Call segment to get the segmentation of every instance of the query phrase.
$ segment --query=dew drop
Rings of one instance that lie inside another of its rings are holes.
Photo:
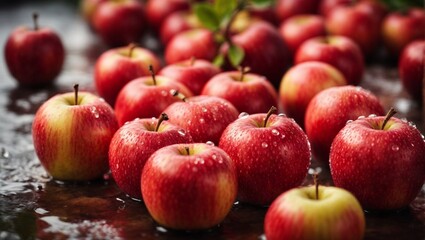
[[[210,146],[215,146],[214,142],[210,141],[207,141],[206,144]],[[214,154],[213,156],[215,156]]]
[[[409,121],[405,118],[403,118],[400,120],[406,123]]]
[[[161,91],[161,95],[165,97],[169,95],[168,94],[167,91],[163,90]]]
[[[408,124],[410,124],[408,125],[414,128],[416,128],[416,124],[410,121]]]
[[[273,142],[273,146],[276,147],[278,145],[277,142]]]
[[[123,124],[126,125],[127,125],[131,122],[129,121],[127,121]]]
[[[353,122],[353,120],[349,120],[345,123],[348,124],[349,124]]]
[[[276,116],[282,117],[286,117],[286,114],[282,113],[280,113]]]
[[[186,131],[184,129],[180,129],[179,131],[178,129],[178,134],[184,137],[186,135]]]
[[[215,154],[213,154],[212,157],[212,159],[216,160],[217,159],[217,155]]]
[[[411,146],[414,147],[415,146],[414,143],[411,143]]]
[[[394,151],[398,151],[399,149],[400,148],[396,145],[393,145],[391,149]]]
[[[172,89],[168,92],[173,96],[177,94],[177,90],[175,89]]]
[[[163,227],[159,226],[158,227],[157,225],[156,230],[163,233],[167,233],[169,231]]]
[[[260,145],[264,148],[267,148],[268,146],[268,144],[264,142]]]
[[[205,119],[204,118],[200,118],[199,120],[200,124],[204,124],[205,123]]]
[[[273,129],[272,132],[273,135],[278,136],[280,134],[278,130],[277,129]]]
[[[281,137],[283,139],[286,137],[285,134],[282,134]]]
[[[362,87],[358,86],[356,88],[357,91],[362,91],[364,89]]]
[[[91,114],[92,112],[95,118],[99,118],[99,113],[96,107],[92,106],[93,107],[90,107]]]
[[[372,118],[374,118],[378,116],[375,114],[371,114],[367,117]]]
[[[245,112],[241,112],[238,117],[240,119],[246,118],[250,115],[249,114]]]
[[[364,119],[366,117],[364,116],[360,116],[356,119]]]
[[[202,106],[202,110],[201,108],[202,112],[204,112],[204,113],[208,111],[207,108],[203,107]]]
[[[103,98],[98,99],[102,102],[105,102],[105,99]]]

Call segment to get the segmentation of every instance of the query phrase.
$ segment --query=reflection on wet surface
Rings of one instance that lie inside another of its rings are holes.
[[[94,86],[92,80],[93,64],[99,54],[106,49],[86,27],[78,15],[75,8],[62,3],[33,4],[0,9],[0,22],[5,23],[0,30],[0,45],[4,46],[5,38],[16,25],[29,23],[33,9],[39,10],[41,17],[39,22],[43,25],[48,25],[57,30],[64,41],[67,52],[65,66],[55,85],[47,89],[31,90],[18,88],[8,73],[2,56],[0,63],[0,239],[30,239],[34,238],[47,239],[81,238],[98,239],[263,239],[263,221],[266,208],[240,204],[235,204],[230,214],[220,226],[209,231],[186,233],[171,231],[158,226],[152,220],[142,202],[134,201],[120,192],[109,175],[100,180],[86,183],[65,183],[54,181],[45,173],[34,152],[31,134],[31,125],[35,111],[45,100],[59,92],[71,91],[73,83],[79,83],[82,90],[94,91]],[[366,213],[367,221],[366,239],[402,238],[407,239],[425,239],[425,193],[421,192],[409,209],[394,213]],[[378,95],[385,107],[394,106],[400,111],[400,116],[414,122],[423,133],[424,123],[420,107],[405,94],[397,80],[397,69],[393,66],[372,65],[368,69],[363,85]],[[323,172],[320,178],[324,184],[331,184],[329,170],[322,166]],[[311,177],[307,177],[303,184],[311,184]],[[149,39],[148,44],[156,45]],[[313,167],[321,165],[313,162]]]

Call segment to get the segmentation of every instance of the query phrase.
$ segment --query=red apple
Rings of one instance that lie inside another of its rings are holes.
[[[334,35],[342,35],[350,38],[358,44],[364,55],[370,55],[376,50],[380,39],[381,17],[381,13],[370,11],[373,8],[366,8],[359,4],[345,6],[343,5],[333,8],[326,17],[326,27],[329,34]]]
[[[288,18],[296,15],[303,14],[314,14],[318,12],[318,7],[320,3],[320,0],[277,0],[275,8],[278,19],[282,22]]]
[[[52,83],[61,71],[64,60],[64,48],[60,38],[52,29],[44,27],[40,29],[37,22],[38,15],[34,13],[34,30],[23,26],[15,29],[10,35],[6,41],[5,48],[4,47],[5,60],[10,73],[17,81],[21,86],[28,87],[39,87],[48,85]]]
[[[109,50],[102,54],[96,61],[94,77],[96,88],[100,96],[104,98],[111,106],[115,106],[115,101],[118,94],[125,84],[132,80],[142,76],[150,75],[148,66],[152,65],[154,69],[160,69],[161,66],[159,58],[149,50],[131,45],[130,46],[117,48]]]
[[[354,194],[365,209],[384,210],[396,210],[407,206],[419,193],[425,181],[425,145],[424,138],[418,130],[406,121],[391,117],[391,110],[387,117],[375,116],[359,119],[348,124],[338,133],[333,141],[330,156],[330,165],[332,177],[335,185],[346,189]]]
[[[416,100],[420,102],[423,98],[422,92],[424,85],[423,80],[424,82],[425,54],[425,39],[423,40],[418,40],[414,41],[405,47],[399,59],[399,64],[398,69],[401,81],[404,87],[407,91]]]
[[[280,26],[279,31],[288,48],[292,55],[294,55],[299,46],[306,40],[314,37],[321,36],[326,36],[325,23],[324,18],[318,15],[309,15],[305,14],[303,15],[296,15],[285,20]]]
[[[257,18],[267,22],[273,25],[274,26],[278,26],[280,21],[279,20],[275,10],[275,8],[272,4],[272,6],[258,6],[254,5],[252,6],[251,6],[247,9],[252,17],[253,18]]]
[[[149,23],[154,31],[159,31],[165,19],[173,13],[178,11],[187,10],[190,8],[189,1],[187,0],[148,0],[146,4],[146,10],[147,16]]]
[[[202,89],[209,79],[218,74],[221,70],[210,62],[204,60],[198,59],[194,59],[184,60],[186,61],[179,62],[165,66],[157,75],[165,76],[171,78],[176,81],[181,83],[187,87],[194,95],[198,95],[201,93]]]
[[[309,186],[290,190],[280,195],[272,204],[267,211],[264,222],[264,229],[267,240],[294,239],[307,239],[311,240],[328,239],[346,239],[359,240],[363,239],[365,228],[365,217],[361,206],[356,198],[349,192],[341,188],[331,187],[319,187],[316,193],[316,186]]]
[[[319,13],[324,17],[326,17],[332,9],[336,7],[341,5],[344,6],[352,4],[355,1],[351,0],[321,0],[319,6]]]
[[[280,103],[284,112],[290,117],[291,117],[302,127],[304,127],[304,122],[305,112],[310,101],[316,94],[325,89],[336,86],[342,86],[348,84],[341,72],[333,66],[326,63],[313,61],[297,64],[287,71],[282,80],[279,91],[280,95]]]
[[[80,1],[80,10],[82,15],[85,20],[90,26],[91,27],[93,27],[93,17],[95,12],[99,6],[101,4],[108,1],[109,0],[84,0]]]
[[[118,127],[116,119],[112,108],[104,101],[100,98],[88,92],[82,92],[78,93],[78,85],[74,93],[59,94],[49,99],[38,109],[33,121],[32,130],[32,134],[35,151],[41,163],[46,170],[54,179],[61,180],[68,180],[77,181],[92,180],[103,176],[108,171],[108,150],[111,139]]]
[[[206,60],[211,61],[216,57],[217,51],[218,46],[214,38],[214,33],[208,30],[204,29],[192,29],[180,33],[173,37],[169,42],[166,47],[165,52],[165,61],[169,64],[178,62],[189,59],[193,57],[197,59],[202,59]]]
[[[134,42],[138,42],[147,27],[144,10],[144,7],[142,3],[136,0],[121,0],[119,1],[108,1],[99,5],[94,14],[93,19],[93,25],[95,30],[106,44],[110,46],[122,46]]]
[[[168,120],[167,114],[162,114],[160,119],[144,118],[146,119],[137,119],[126,124],[120,128],[114,135],[111,141],[109,149],[109,164],[113,178],[120,189],[131,197],[141,199],[141,173],[146,161],[156,150],[169,145],[180,143],[189,143],[193,141],[190,135],[185,133],[181,128],[163,120]]]
[[[295,63],[297,64],[308,61],[319,61],[327,63],[337,68],[344,76],[349,84],[356,85],[360,83],[362,79],[364,71],[364,64],[363,55],[357,44],[347,37],[339,36],[330,36],[326,37],[315,37],[304,42],[298,49],[295,56]]]
[[[422,8],[410,8],[407,12],[403,13],[399,12],[393,12],[387,15],[382,24],[382,37],[387,48],[393,56],[398,56],[407,44],[415,40],[421,40],[425,39],[425,10]]]
[[[311,155],[310,148],[307,137],[301,128],[291,119],[284,116],[272,115],[272,110],[267,114],[256,114],[242,117],[230,124],[225,130],[220,138],[219,147],[229,154],[236,167],[238,179],[238,199],[243,202],[260,205],[268,205],[283,192],[291,188],[299,186],[306,176],[310,162]]]
[[[370,92],[360,87],[348,86],[342,86],[340,87],[332,87],[324,90],[317,94],[310,102],[307,108],[305,116],[305,129],[311,144],[313,156],[318,160],[328,164],[330,147],[334,138],[345,125],[347,121],[356,119],[362,116],[367,116],[371,114],[384,115],[384,110],[377,97]]]
[[[237,181],[235,168],[233,163],[227,154],[220,148],[201,143],[193,144],[176,144],[162,148],[154,153],[147,161],[143,170],[142,175],[141,185],[144,202],[153,219],[161,225],[171,229],[188,230],[195,230],[211,228],[222,222],[230,210],[235,200],[237,192]]]
[[[161,26],[160,31],[160,38],[162,43],[166,46],[171,39],[178,34],[187,30],[198,28],[202,26],[195,14],[189,11],[179,11],[172,14],[165,18]]]
[[[217,144],[224,129],[232,122],[237,119],[239,112],[229,101],[218,97],[210,96],[196,96],[187,99],[183,98],[184,102],[177,102],[172,104],[164,110],[170,117],[170,122],[184,128],[192,137],[194,141],[204,143],[210,141]]]
[[[161,76],[147,76],[139,78],[133,80],[124,86],[118,95],[115,106],[115,112],[120,126],[127,122],[137,118],[142,118],[157,117],[170,105],[175,102],[179,102],[180,100],[172,95],[171,91],[177,90],[189,97],[192,96],[191,91],[187,89],[184,85],[170,78]]]
[[[249,114],[267,112],[271,106],[277,106],[277,93],[273,86],[265,77],[255,74],[247,74],[244,69],[240,71],[236,71],[224,72],[215,76],[208,81],[202,91],[202,95],[216,96],[227,100],[233,104],[239,112],[245,112]]]
[[[291,56],[278,31],[278,30],[268,23],[261,21],[256,21],[251,24],[244,30],[239,33],[232,36],[232,42],[237,45],[243,48],[245,54],[242,62],[240,65],[245,67],[249,67],[253,73],[265,76],[277,88],[285,71],[288,67],[291,61]],[[224,44],[221,51],[225,53],[228,51],[228,45]],[[233,68],[229,66],[225,66],[229,70]]]

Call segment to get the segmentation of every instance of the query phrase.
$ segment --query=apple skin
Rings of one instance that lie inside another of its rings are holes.
[[[299,46],[306,40],[315,37],[322,36],[326,36],[325,22],[324,18],[318,15],[311,15],[304,14],[302,15],[296,15],[285,20],[279,27],[279,31],[288,48],[292,55],[294,55]]]
[[[74,105],[74,93],[68,93],[56,95],[48,100],[37,110],[32,127],[32,134],[35,151],[41,163],[46,170],[54,179],[68,181],[79,181],[92,180],[103,176],[108,171],[108,150],[111,139],[118,127],[117,123],[113,110],[105,101],[90,93],[81,91],[78,95],[78,105]]]
[[[290,118],[283,116],[271,115],[267,123],[266,127],[262,127],[267,114],[255,114],[239,118],[227,127],[220,138],[219,147],[229,154],[236,167],[238,179],[238,200],[242,202],[258,205],[268,205],[283,192],[300,185],[306,176],[310,162],[311,156],[310,148],[307,137],[301,128]]]
[[[185,129],[193,138],[194,142],[203,143],[210,141],[216,144],[218,144],[221,135],[225,128],[232,122],[238,118],[239,112],[229,101],[218,97],[210,96],[194,96],[186,100],[186,102],[177,102],[172,104],[164,110],[168,115],[171,120],[168,121]]]
[[[213,61],[217,53],[218,46],[214,38],[214,33],[208,30],[199,28],[200,29],[193,29],[182,32],[178,34],[171,39],[167,45],[165,49],[165,60],[167,64],[171,64],[189,59],[193,57],[197,59],[201,59],[209,61]]]
[[[361,206],[356,198],[349,192],[341,188],[319,186],[319,199],[316,200],[315,194],[315,186],[305,187],[292,189],[280,195],[272,204],[267,211],[264,222],[264,229],[267,240],[292,239],[307,239],[311,240],[320,239],[347,239],[358,240],[363,239],[365,228],[365,217]]]
[[[384,43],[389,51],[393,56],[398,56],[402,51],[406,45],[415,40],[421,40],[425,39],[425,31],[422,29],[425,29],[425,10],[418,8],[411,8],[404,14],[399,12],[395,12],[389,13],[383,21],[382,26],[382,36]]]
[[[284,73],[289,66],[291,60],[291,56],[288,49],[278,31],[275,27],[268,23],[263,21],[256,21],[251,24],[244,30],[232,36],[232,42],[237,45],[243,48],[245,53],[244,59],[240,65],[243,66],[250,67],[252,73],[254,73],[265,76],[277,88]],[[227,53],[228,49],[228,44],[223,44],[220,51],[223,53]],[[235,69],[230,66],[228,59],[227,63],[224,67],[225,70]]]
[[[327,63],[337,68],[344,76],[349,84],[356,85],[361,82],[364,72],[364,64],[363,55],[357,44],[349,38],[342,36],[329,36],[325,37],[315,37],[304,42],[298,49],[295,56],[295,64],[308,61],[319,61]]]
[[[206,95],[220,97],[227,100],[233,104],[239,112],[245,112],[249,114],[267,112],[271,106],[277,106],[278,95],[272,84],[264,77],[256,74],[244,74],[242,82],[240,80],[241,76],[241,72],[237,71],[231,71],[218,74],[209,80],[204,87],[201,94]]]
[[[81,14],[86,22],[88,23],[90,27],[93,27],[93,17],[95,12],[99,6],[101,4],[108,1],[109,0],[84,0],[80,1],[80,10]]]
[[[381,22],[380,13],[376,13],[370,10],[372,9],[363,7],[357,3],[357,4],[345,6],[341,5],[336,7],[331,10],[326,18],[326,29],[330,35],[342,35],[350,38],[358,44],[364,55],[370,56],[377,48],[378,44],[380,41],[380,34]]]
[[[180,101],[180,100],[172,95],[169,91],[177,90],[189,97],[193,95],[191,91],[187,89],[184,85],[167,77],[160,76],[156,76],[156,85],[155,85],[151,76],[147,76],[132,80],[124,86],[118,95],[115,106],[115,111],[119,125],[121,126],[127,122],[137,118],[159,117],[163,110],[173,103]]]
[[[422,93],[425,70],[425,39],[423,40],[417,40],[412,42],[406,46],[401,55],[399,59],[399,63],[398,68],[399,74],[402,84],[407,91],[416,101],[420,102],[423,98],[423,93]]]
[[[378,116],[356,120],[346,125],[338,134],[333,141],[330,156],[330,165],[331,173],[335,186],[342,187],[353,193],[365,209],[378,210],[396,210],[407,206],[419,193],[425,180],[425,143],[422,134],[407,122],[393,117],[386,124],[384,130],[380,130],[386,117]]]
[[[195,14],[189,11],[179,11],[175,12],[164,19],[163,23],[160,29],[160,40],[165,47],[171,39],[178,34],[187,30],[196,28],[200,28],[202,25],[197,18]]]
[[[324,90],[315,95],[308,105],[305,116],[305,130],[311,144],[313,155],[316,159],[324,163],[328,163],[330,147],[334,138],[345,125],[348,120],[354,120],[361,116],[367,116],[371,114],[384,115],[384,110],[378,98],[372,93],[360,87],[348,86],[342,86],[338,87],[332,87]]]
[[[147,160],[156,150],[169,145],[180,143],[191,143],[192,139],[190,135],[181,131],[181,128],[163,120],[157,132],[155,129],[158,123],[158,119],[145,118],[132,121],[119,128],[112,138],[109,149],[109,164],[112,175],[118,187],[132,198],[141,199],[141,173]]]
[[[214,76],[221,72],[221,70],[210,62],[200,59],[190,59],[186,60],[165,66],[161,71],[159,71],[158,75],[165,76],[171,78],[177,82],[179,82],[186,86],[194,95],[198,95],[201,93],[202,89],[207,82]]]
[[[150,64],[156,72],[161,68],[161,64],[159,58],[153,53],[150,50],[139,47],[134,48],[130,58],[130,47],[122,47],[117,48],[111,49],[103,53],[97,60],[95,65],[94,74],[95,85],[98,93],[102,97],[112,106],[114,106],[119,91],[130,81],[139,77],[150,75],[149,68]]]
[[[323,90],[331,87],[347,85],[347,82],[341,72],[333,66],[326,63],[314,61],[300,63],[294,66],[287,71],[282,80],[279,90],[279,94],[280,104],[283,110],[288,116],[293,118],[302,127],[304,127],[305,112],[310,101],[316,94]]]
[[[162,25],[166,18],[176,12],[184,10],[189,10],[190,5],[188,0],[148,0],[146,4],[146,13],[148,21],[154,31],[157,31],[162,28]]]
[[[319,5],[319,13],[324,17],[326,17],[332,9],[338,6],[344,6],[349,5],[353,3],[353,0],[321,0],[320,4]]]
[[[237,192],[237,178],[234,164],[229,157],[224,151],[217,147],[202,143],[197,143],[193,144],[176,144],[162,148],[154,153],[147,161],[143,170],[141,184],[142,191],[144,202],[153,219],[161,225],[171,229],[186,230],[198,230],[211,228],[222,222],[225,217],[229,212],[235,200]],[[185,147],[189,148],[189,154],[186,153]]]
[[[276,4],[275,9],[278,19],[282,22],[288,18],[296,15],[305,14],[313,14],[317,13],[319,4],[320,4],[320,0],[277,0]]]
[[[138,42],[147,28],[147,22],[145,15],[144,5],[140,2],[136,0],[125,0],[121,1],[108,1],[100,4],[94,13],[93,20],[93,26],[96,32],[107,45],[114,47],[127,45],[133,42]]]
[[[52,84],[61,71],[64,62],[65,52],[62,42],[58,35],[51,28],[39,28],[36,30],[23,26],[15,29],[7,38],[4,50],[6,64],[11,75],[16,79],[20,86],[29,88],[46,86]]]

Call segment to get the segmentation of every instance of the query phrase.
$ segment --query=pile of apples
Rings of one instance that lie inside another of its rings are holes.
[[[271,205],[265,218],[265,232],[267,239],[299,238],[304,239],[347,239],[347,233],[355,239],[362,239],[365,227],[364,209],[393,210],[405,207],[416,197],[425,180],[425,139],[412,123],[394,117],[394,109],[387,114],[376,96],[371,92],[356,85],[361,83],[366,59],[371,58],[383,42],[388,57],[398,58],[400,78],[405,88],[415,100],[422,101],[425,49],[425,9],[411,8],[403,13],[391,11],[381,2],[370,0],[357,1],[337,0],[278,0],[272,5],[263,5],[269,1],[197,1],[191,5],[187,0],[150,0],[145,3],[134,0],[83,0],[82,5],[83,16],[102,41],[113,48],[102,54],[96,62],[94,76],[97,93],[79,92],[76,84],[74,92],[55,96],[44,103],[36,113],[33,125],[33,139],[36,152],[43,166],[55,179],[71,181],[93,180],[110,170],[119,188],[132,198],[141,199],[156,222],[168,228],[184,230],[208,229],[222,222],[236,200],[261,206]],[[39,27],[34,15],[35,29],[19,28],[10,35],[5,48],[6,61],[10,71],[22,87],[40,87],[52,83],[60,71],[64,56],[63,46],[53,30]],[[335,187],[314,186],[299,187],[307,175],[312,156],[329,167]],[[161,57],[137,44],[147,31],[153,32],[165,48]]]

